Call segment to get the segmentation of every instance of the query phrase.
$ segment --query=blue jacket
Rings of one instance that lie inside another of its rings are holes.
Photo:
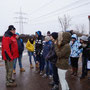
[[[20,56],[23,52],[24,48],[23,40],[21,39],[17,39],[18,46],[19,54]]]
[[[46,42],[45,41],[43,48],[43,54],[42,52],[43,57],[46,57],[51,48],[51,46],[52,42],[50,41]]]
[[[79,41],[78,43],[77,39],[74,43],[73,45],[71,41],[70,43],[71,51],[70,57],[79,57],[80,53],[82,53],[83,49],[79,49],[79,48],[81,45]]]

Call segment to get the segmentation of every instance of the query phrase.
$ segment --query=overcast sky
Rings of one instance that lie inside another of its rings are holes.
[[[22,12],[27,13],[22,16],[29,19],[25,19],[24,22],[28,22],[22,26],[25,26],[23,27],[24,29],[23,33],[28,34],[33,34],[38,30],[42,31],[43,34],[45,34],[49,29],[52,33],[53,31],[57,31],[57,32],[61,30],[60,24],[59,24],[58,20],[58,16],[61,17],[63,17],[64,14],[69,15],[72,19],[71,23],[71,27],[69,29],[68,27],[68,31],[70,29],[75,29],[76,24],[77,25],[81,25],[84,24],[86,29],[85,33],[88,33],[89,29],[88,27],[89,27],[88,15],[90,15],[90,10],[89,12],[90,4],[90,0],[0,0],[0,35],[3,35],[6,30],[7,30],[8,26],[12,24],[15,25],[17,33],[18,32],[20,32],[19,28],[19,24],[16,23],[14,23],[19,21],[20,20],[14,18],[20,16],[15,12],[20,12],[20,7],[22,11]]]

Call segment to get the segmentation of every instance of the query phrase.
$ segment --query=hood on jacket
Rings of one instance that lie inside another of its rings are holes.
[[[59,32],[58,35],[58,44],[59,46],[64,45],[70,42],[71,38],[71,34],[68,32]]]
[[[77,40],[78,39],[76,34],[74,34],[70,37],[76,39]]]
[[[10,32],[10,30],[7,30],[4,35],[5,37],[9,37],[8,36],[10,37],[13,36],[13,33]]]
[[[36,33],[37,33],[40,38],[42,36],[41,31],[37,31]]]

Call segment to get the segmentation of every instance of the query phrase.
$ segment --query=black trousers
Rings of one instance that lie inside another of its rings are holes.
[[[78,59],[80,58],[76,57],[70,57],[71,62],[71,66],[74,68],[78,68]]]
[[[82,75],[84,78],[87,74],[87,70],[88,72],[87,67],[87,58],[83,56],[82,57]]]
[[[53,80],[56,85],[60,84],[59,83],[59,81],[58,70],[55,64],[52,64],[53,72]]]

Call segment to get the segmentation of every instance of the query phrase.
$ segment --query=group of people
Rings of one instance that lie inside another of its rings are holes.
[[[51,80],[52,81],[48,84],[52,86],[52,89],[50,90],[59,90],[59,82],[61,85],[62,90],[70,90],[70,88],[67,82],[66,77],[66,73],[70,67],[71,68],[72,68],[71,76],[75,76],[75,78],[78,74],[78,62],[81,52],[82,54],[82,74],[80,78],[81,79],[85,78],[86,74],[87,76],[88,71],[90,68],[87,68],[87,64],[89,60],[90,62],[90,36],[83,36],[78,39],[78,37],[77,35],[72,33],[73,32],[56,32],[50,33],[50,31],[47,32],[47,36],[44,37],[41,32],[42,31],[38,31],[35,33],[35,37],[31,36],[30,37],[27,42],[26,45],[26,50],[27,48],[30,63],[30,67],[31,69],[34,67],[32,61],[32,55],[35,62],[35,65],[37,73],[40,73],[41,76],[45,78],[45,77],[49,77]],[[23,40],[19,38],[19,33],[15,33],[16,28],[12,25],[10,25],[4,35],[2,39],[2,57],[4,61],[5,59],[6,73],[6,86],[15,86],[17,85],[12,77],[12,73],[16,74],[15,68],[16,70],[16,64],[18,58],[20,69],[21,72],[23,72],[26,70],[22,67],[22,55],[24,48]]]

